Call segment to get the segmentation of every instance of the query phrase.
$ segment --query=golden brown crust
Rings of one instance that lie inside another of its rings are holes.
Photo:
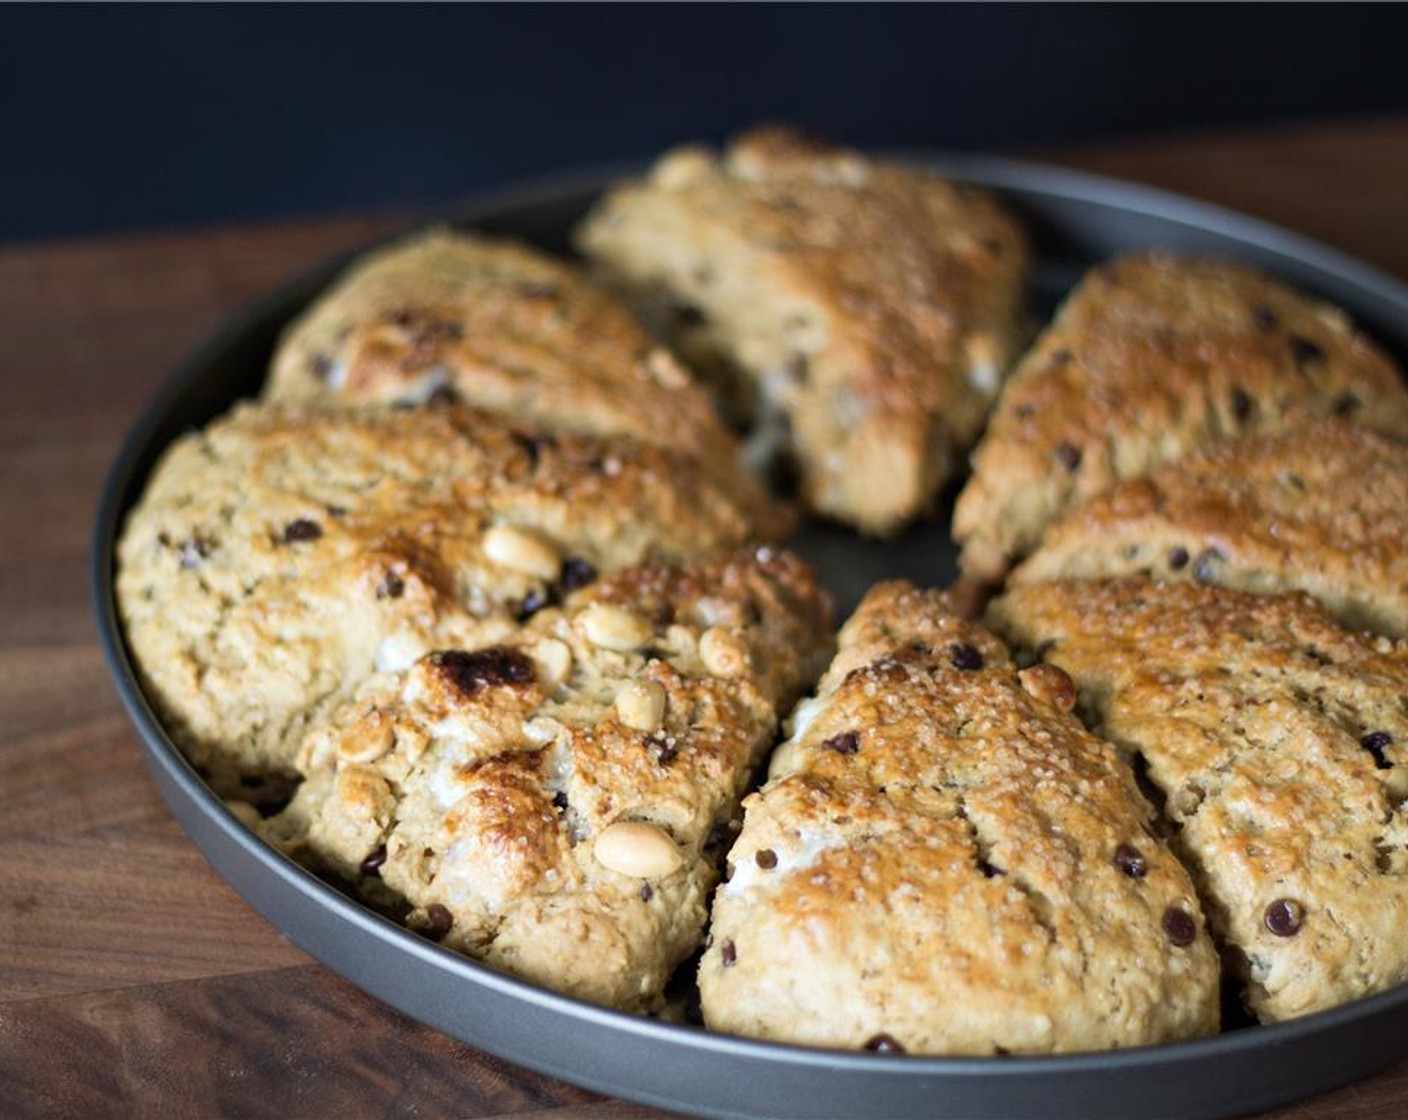
[[[1163,466],[1146,479],[1125,482],[1071,511],[1048,529],[1040,548],[1011,575],[1015,585],[1055,579],[1154,574],[1165,580],[1191,580],[1258,592],[1301,590],[1311,594],[1351,629],[1369,628],[1397,637],[1408,637],[1408,448],[1347,421],[1327,420],[1277,433],[1227,443]]]
[[[699,458],[740,494],[756,493],[756,485],[742,468],[737,443],[720,422],[708,396],[670,354],[653,342],[623,304],[567,264],[522,245],[439,228],[360,257],[345,275],[285,332],[271,368],[265,397],[280,400],[341,400],[351,403],[421,403],[438,392],[547,431],[628,436]]]
[[[815,509],[875,533],[891,532],[923,510],[950,471],[955,455],[974,440],[1016,344],[1028,252],[1020,229],[985,192],[949,183],[919,170],[874,160],[777,129],[760,129],[742,136],[720,157],[695,147],[665,154],[647,179],[618,186],[578,230],[581,247],[698,364],[723,364],[744,373],[771,416],[756,417],[762,428],[785,421],[800,469],[805,497]]]
[[[307,737],[298,759],[305,781],[290,807],[266,827],[293,854],[360,884],[366,895],[409,908],[407,921],[500,969],[588,1000],[635,1011],[657,1007],[667,977],[702,939],[708,893],[717,878],[717,844],[785,710],[827,660],[830,607],[805,566],[788,554],[764,548],[686,567],[626,568],[536,616],[492,650],[431,654],[403,672],[376,677]]]
[[[1069,712],[1074,688],[1052,669],[1020,677],[1000,642],[977,624],[956,619],[943,595],[892,582],[875,588],[840,634],[838,655],[818,688],[793,716],[791,738],[773,758],[768,786],[746,800],[743,830],[729,857],[733,875],[716,896],[711,942],[699,969],[705,1020],[716,1029],[822,1046],[894,1046],[926,1053],[1051,1052],[1136,1045],[1208,1033],[1217,1029],[1217,963],[1189,879],[1180,864],[1146,828],[1150,811],[1113,749],[1087,733]]]
[[[1306,595],[1258,596],[1221,588],[1129,580],[1062,581],[1017,588],[995,603],[990,615],[1001,632],[1069,673],[1079,685],[1082,705],[1104,736],[1143,757],[1149,778],[1166,797],[1165,812],[1178,826],[1177,847],[1196,877],[1214,927],[1246,981],[1248,1005],[1265,1021],[1294,1017],[1367,995],[1408,979],[1408,816],[1402,807],[1408,779],[1403,744],[1408,742],[1408,646],[1341,631]]]
[[[954,510],[953,533],[963,548],[960,562],[965,574],[993,581],[1037,545],[1046,526],[1071,506],[1111,487],[1116,481],[1143,477],[1161,464],[1233,437],[1274,431],[1309,418],[1341,414],[1389,435],[1408,436],[1408,397],[1395,366],[1372,342],[1355,332],[1344,314],[1245,268],[1217,262],[1154,254],[1121,258],[1088,273],[1005,385],[986,434],[973,455],[973,473]]]
[[[485,645],[502,633],[526,603],[544,603],[560,584],[651,559],[681,559],[740,544],[754,536],[750,518],[694,460],[619,439],[537,435],[459,405],[402,410],[247,404],[170,447],[129,519],[119,546],[118,596],[126,633],[151,695],[180,744],[224,792],[237,777],[289,771],[294,746],[309,722],[376,668],[401,667],[438,645]]]

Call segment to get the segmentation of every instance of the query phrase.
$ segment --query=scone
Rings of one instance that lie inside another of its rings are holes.
[[[1090,735],[1070,712],[1076,690],[1064,673],[1045,665],[1019,673],[1001,643],[978,625],[955,618],[946,596],[893,582],[875,588],[841,632],[838,654],[813,699],[804,700],[792,720],[791,738],[773,758],[768,785],[745,801],[744,827],[729,856],[731,876],[715,896],[711,944],[700,963],[699,980],[706,1023],[717,1030],[805,1044],[944,1054],[1040,1053],[1135,1046],[1211,1033],[1218,1025],[1218,963],[1188,874],[1148,827],[1152,812],[1113,748]]]
[[[1089,273],[1006,382],[955,509],[952,534],[962,547],[960,567],[972,579],[997,582],[1011,563],[1036,548],[1046,527],[1068,509],[1124,480],[1144,477],[1161,464],[1231,438],[1273,431],[1307,418],[1337,415],[1389,434],[1408,437],[1408,397],[1396,368],[1383,352],[1353,329],[1345,314],[1241,266],[1152,253],[1118,259]]]
[[[1259,592],[1302,590],[1316,598],[1346,626],[1408,638],[1408,447],[1346,421],[1326,420],[1272,434],[1225,443],[1159,468],[1149,478],[1125,482],[1071,511],[1049,528],[1039,549],[1012,573],[1011,583],[1024,584],[1054,579],[1149,574],[1168,580],[1191,580]]]
[[[1069,673],[1079,687],[1082,707],[1102,735],[1139,756],[1176,829],[1175,847],[1190,867],[1230,963],[1245,981],[1248,1005],[1262,1020],[1282,1020],[1362,997],[1408,980],[1408,815],[1403,810],[1408,774],[1402,743],[1408,742],[1408,646],[1342,631],[1304,594],[1261,596],[1216,587],[1129,580],[1063,581],[1018,588],[996,602],[990,615],[1002,633]]]
[[[667,153],[645,179],[614,188],[578,229],[578,245],[694,365],[734,382],[732,411],[754,422],[756,461],[781,452],[793,459],[804,497],[814,509],[873,533],[890,533],[923,511],[978,432],[1016,345],[1028,253],[1021,231],[988,194],[912,168],[866,158],[783,130],[765,127],[743,135],[720,157],[693,146]]]
[[[267,827],[294,854],[361,884],[366,894],[407,908],[411,925],[504,971],[587,1000],[629,1010],[655,1009],[668,976],[700,941],[723,841],[749,778],[773,739],[782,715],[825,664],[831,648],[828,602],[804,564],[764,547],[708,562],[622,570],[540,613],[494,648],[433,652],[399,673],[374,677],[305,740],[298,764],[307,778],[290,807]]]
[[[709,396],[667,351],[652,341],[625,305],[571,266],[518,243],[439,228],[366,255],[285,331],[272,364],[265,397],[278,400],[339,399],[354,403],[423,403],[435,395],[448,396],[544,430],[628,436],[697,457],[742,492],[754,485],[740,463],[738,444],[719,420]]]
[[[588,583],[595,574],[646,560],[684,558],[743,543],[755,534],[749,516],[696,461],[621,439],[538,435],[456,404],[398,411],[267,404],[242,406],[169,448],[128,520],[118,550],[117,594],[127,638],[150,695],[176,741],[222,793],[265,776],[291,773],[295,747],[309,723],[375,670],[404,668],[431,648],[486,646],[561,592]]]

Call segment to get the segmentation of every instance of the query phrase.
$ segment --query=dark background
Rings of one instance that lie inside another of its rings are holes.
[[[808,6],[570,6],[6,7],[0,19],[0,241],[316,213],[435,206],[482,188],[571,166],[646,155],[681,139],[717,139],[758,119],[789,119],[858,145],[1017,149],[1089,137],[1408,109],[1405,10],[1392,6]]]

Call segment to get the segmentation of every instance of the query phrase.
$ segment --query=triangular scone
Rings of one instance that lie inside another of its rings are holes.
[[[286,330],[273,361],[265,397],[284,400],[337,399],[353,403],[422,403],[438,393],[549,431],[628,436],[699,458],[742,493],[755,486],[741,465],[739,444],[719,421],[713,402],[669,352],[653,342],[623,303],[568,264],[519,243],[439,228],[357,258],[342,277]]]
[[[151,696],[173,737],[222,793],[239,788],[236,779],[291,773],[293,753],[309,721],[375,670],[404,667],[431,648],[486,645],[523,615],[600,572],[652,559],[683,559],[752,539],[755,523],[697,461],[622,439],[537,435],[457,404],[402,410],[247,404],[171,445],[129,517],[118,550],[117,594],[127,638]]]
[[[1178,829],[1175,843],[1198,883],[1213,926],[1245,984],[1247,1003],[1262,1020],[1285,1020],[1373,993],[1408,980],[1408,774],[1403,744],[1408,743],[1408,647],[1341,630],[1304,594],[1258,596],[1222,588],[1130,580],[1064,581],[1018,588],[993,604],[990,614],[1000,631],[1074,677],[1084,710],[1108,739],[1142,758],[1149,780],[1166,796],[1165,813]]]
[[[709,562],[621,571],[533,617],[520,631],[489,650],[434,652],[400,673],[375,677],[308,737],[298,760],[306,779],[292,804],[266,828],[298,857],[360,883],[365,893],[408,908],[412,926],[507,972],[587,1000],[630,1010],[656,1009],[670,972],[702,941],[709,892],[717,879],[719,848],[752,773],[775,736],[782,715],[826,663],[831,647],[828,602],[805,567],[787,554],[760,549]]]
[[[1146,479],[1126,482],[1074,509],[1049,528],[1039,549],[1012,573],[1012,584],[1139,574],[1266,592],[1301,590],[1311,594],[1351,629],[1368,629],[1408,638],[1408,447],[1347,421],[1327,420],[1267,435],[1225,443],[1161,467]]]
[[[986,192],[950,183],[920,169],[866,158],[783,130],[766,128],[747,133],[719,156],[691,146],[664,155],[647,178],[612,189],[577,232],[579,245],[696,366],[728,369],[737,380],[733,412],[752,415],[760,459],[778,453],[795,460],[804,496],[814,509],[874,533],[891,533],[923,510],[976,436],[1016,345],[1028,252],[1020,229]]]
[[[1278,429],[1309,417],[1342,416],[1387,433],[1408,437],[1408,393],[1388,356],[1354,330],[1344,314],[1241,266],[1154,253],[1117,259],[1088,273],[1006,383],[983,439],[972,456],[973,473],[954,508],[953,535],[962,547],[960,564],[965,575],[991,583],[1001,578],[1010,564],[1036,548],[1046,527],[1070,507],[1126,479],[1143,477],[1161,464],[1227,439]]]
[[[839,652],[813,699],[805,700],[792,718],[791,738],[773,757],[768,785],[746,800],[743,829],[729,856],[731,876],[715,895],[711,944],[698,975],[706,1021],[713,1029],[805,1044],[947,1054],[1039,1053],[1135,1046],[1211,1033],[1218,1025],[1218,965],[1189,876],[1149,828],[1151,811],[1115,750],[1088,733],[1071,713],[1075,689],[1063,673],[1045,665],[1019,673],[1001,643],[978,625],[955,618],[946,596],[895,583],[873,589],[840,634]]]

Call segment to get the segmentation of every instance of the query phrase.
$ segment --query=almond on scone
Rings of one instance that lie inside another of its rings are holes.
[[[838,653],[814,696],[795,709],[789,739],[773,756],[768,785],[745,801],[744,827],[729,855],[730,876],[715,895],[711,938],[698,972],[704,1016],[712,1029],[810,1045],[943,1054],[1048,1053],[1142,1045],[1212,1033],[1218,1026],[1218,962],[1189,875],[1149,827],[1152,812],[1114,748],[1089,734],[1071,713],[1076,690],[1064,673],[1047,665],[1019,672],[1001,643],[980,625],[955,618],[946,596],[891,582],[873,590],[841,632]]]
[[[615,187],[578,229],[578,245],[693,365],[719,382],[735,416],[754,425],[754,458],[760,463],[780,456],[797,470],[804,499],[817,511],[877,534],[894,532],[923,511],[977,435],[1016,347],[1028,254],[1022,231],[989,194],[913,167],[872,159],[780,129],[763,127],[738,138],[721,156],[693,146],[668,152],[644,179]]]
[[[987,431],[972,456],[972,475],[955,505],[952,534],[962,547],[960,568],[972,578],[996,583],[1012,563],[1037,548],[1045,528],[1067,510],[1123,480],[1142,478],[1162,464],[1229,439],[1275,431],[1307,419],[1340,416],[1398,437],[1408,436],[1408,393],[1394,364],[1377,346],[1355,330],[1344,313],[1247,268],[1215,261],[1157,253],[1119,258],[1088,273],[1003,387]]]
[[[995,602],[988,615],[1001,634],[1072,676],[1080,691],[1081,707],[1106,738],[1139,758],[1175,829],[1175,847],[1195,877],[1214,928],[1254,1013],[1267,1022],[1299,1016],[1369,995],[1408,980],[1408,760],[1408,646],[1344,631],[1304,594],[1258,595],[1211,586],[1121,579],[1053,582],[1017,588]]]
[[[374,677],[310,733],[297,758],[304,781],[290,807],[263,827],[295,857],[343,878],[429,936],[503,971],[592,1002],[637,1011],[659,1009],[666,980],[701,941],[721,845],[752,773],[773,740],[783,714],[825,664],[831,649],[829,604],[805,566],[791,555],[762,547],[707,561],[621,570],[533,616],[520,630],[488,649],[434,651],[403,671]]]

